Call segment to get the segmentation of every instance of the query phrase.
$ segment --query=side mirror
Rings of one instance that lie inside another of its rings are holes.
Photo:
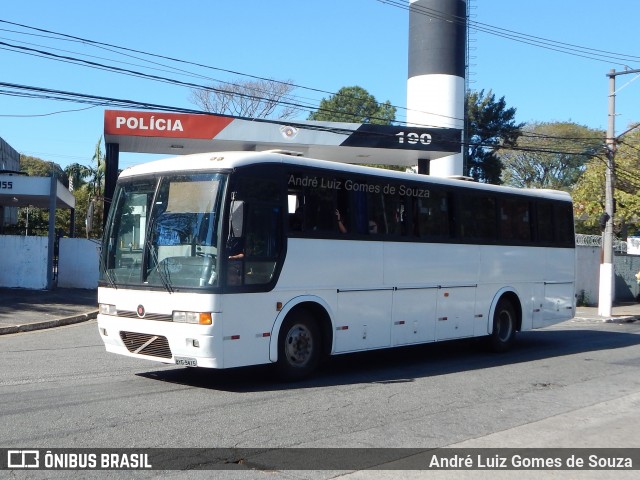
[[[244,206],[245,201],[240,201],[232,200],[230,211],[230,215],[229,234],[230,237],[243,237]]]

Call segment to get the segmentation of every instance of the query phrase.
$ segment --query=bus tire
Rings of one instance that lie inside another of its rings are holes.
[[[293,381],[302,379],[310,375],[316,368],[319,362],[322,347],[320,331],[313,317],[305,310],[297,310],[287,316],[281,327],[278,340],[278,358],[276,366],[280,378],[287,381]]]
[[[492,351],[497,352],[506,352],[512,347],[515,340],[517,325],[516,311],[511,302],[506,299],[500,299],[496,306],[493,317],[493,328],[492,333],[489,337],[489,346]]]

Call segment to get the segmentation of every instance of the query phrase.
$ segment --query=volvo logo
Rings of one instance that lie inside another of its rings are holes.
[[[137,308],[136,312],[139,318],[144,318],[144,317],[146,313],[144,306],[140,304],[140,305],[137,306]]]

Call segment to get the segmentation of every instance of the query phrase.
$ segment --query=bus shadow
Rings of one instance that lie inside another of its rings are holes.
[[[640,334],[591,330],[551,330],[522,332],[518,335],[516,344],[510,352],[499,354],[489,352],[481,339],[459,340],[342,355],[332,357],[322,364],[314,376],[303,381],[288,383],[278,380],[271,365],[220,370],[184,368],[176,368],[137,373],[142,377],[159,381],[205,389],[241,393],[311,388],[366,383],[393,383],[412,382],[416,379],[445,375],[465,371],[478,370],[557,357],[640,345]]]

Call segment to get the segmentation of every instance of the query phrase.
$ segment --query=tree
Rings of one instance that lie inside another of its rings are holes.
[[[382,103],[377,102],[374,96],[368,93],[364,88],[357,86],[343,87],[338,92],[327,99],[323,98],[320,103],[318,110],[309,115],[308,120],[361,123],[381,124],[386,125],[390,124],[395,120],[396,108],[391,105],[389,101]]]
[[[16,226],[8,231],[14,230],[15,234],[48,235],[49,216],[48,209],[44,208],[30,207],[27,207],[18,209],[18,217]],[[20,171],[26,173],[30,176],[35,177],[50,177],[52,174],[64,184],[67,185],[67,176],[60,166],[54,162],[46,161],[36,157],[20,155]],[[55,229],[59,229],[68,230],[69,218],[69,212],[56,211]]]
[[[41,177],[50,177],[52,174],[65,183],[67,182],[66,175],[60,166],[54,162],[46,161],[36,157],[20,155],[20,171],[26,173],[30,176]]]
[[[92,173],[92,169],[84,165],[77,163],[73,163],[64,168],[64,172],[67,176],[69,181],[69,189],[72,191],[81,187],[86,184],[86,180]]]
[[[92,160],[97,165],[91,171],[92,177],[90,181],[92,192],[97,197],[102,197],[104,190],[104,183],[106,168],[106,159],[101,149],[102,137],[101,135],[96,144]]]
[[[285,105],[282,103],[291,93],[295,88],[291,81],[279,81],[268,79],[247,80],[240,80],[232,83],[220,82],[208,88],[192,89],[190,97],[190,101],[206,112],[250,118],[266,118],[285,119],[293,117],[297,110],[294,106]]]
[[[622,237],[629,235],[640,235],[640,177],[638,173],[640,169],[640,131],[633,130],[620,139],[615,157],[615,184],[614,197],[615,201],[614,232]],[[576,220],[576,228],[579,233],[601,234],[602,230],[600,222],[605,209],[605,181],[606,161],[604,149],[600,149],[602,153],[589,162],[584,173],[580,178],[572,193]]]
[[[485,95],[484,90],[479,92],[472,91],[467,94],[466,99],[467,116],[468,154],[465,170],[465,175],[472,177],[476,180],[484,183],[499,184],[501,180],[502,164],[497,154],[498,150],[514,145],[520,134],[524,123],[517,124],[515,120],[516,108],[506,108],[506,102],[503,96],[497,102],[491,90]]]
[[[570,122],[535,122],[525,126],[512,149],[502,149],[497,153],[503,165],[503,184],[525,188],[545,188],[570,191],[583,173],[589,160],[602,149],[604,137],[603,132]]]

